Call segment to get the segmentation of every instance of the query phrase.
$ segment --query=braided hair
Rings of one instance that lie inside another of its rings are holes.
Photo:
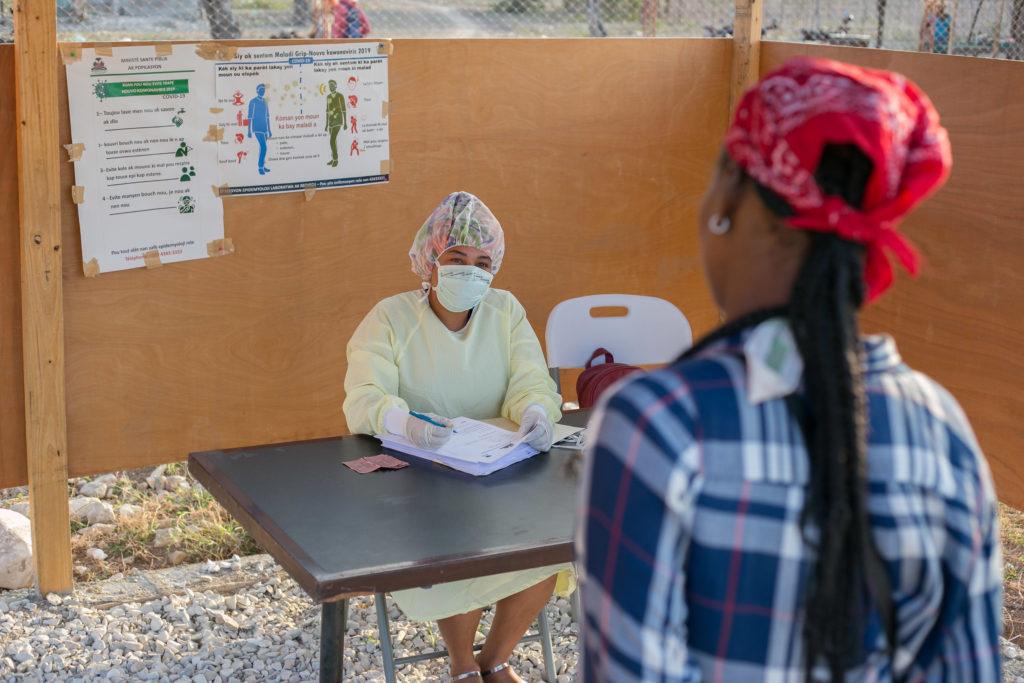
[[[824,660],[832,681],[843,681],[845,672],[860,662],[870,599],[874,599],[892,648],[896,639],[890,582],[871,536],[866,507],[866,485],[867,415],[857,312],[865,301],[864,248],[832,233],[810,232],[808,252],[797,277],[787,306],[755,312],[724,325],[684,355],[694,355],[716,340],[779,315],[787,315],[804,365],[804,395],[791,398],[790,405],[801,425],[809,460],[809,482],[801,520],[806,542],[816,550],[817,559],[811,571],[804,603],[805,621],[803,637],[806,654],[806,677],[812,681],[815,668]],[[860,208],[873,165],[870,159],[854,145],[827,145],[823,152],[815,177],[823,193],[841,197],[849,206]],[[768,209],[782,219],[795,213],[785,200],[747,176],[743,182],[751,182]]]

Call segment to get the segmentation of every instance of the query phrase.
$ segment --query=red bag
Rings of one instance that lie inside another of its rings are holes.
[[[597,402],[599,398],[608,388],[621,379],[642,369],[627,364],[615,363],[612,354],[604,348],[599,348],[592,355],[586,364],[584,370],[578,378],[576,386],[578,403],[581,409],[592,408]],[[594,366],[593,361],[603,355],[605,359],[604,363]]]

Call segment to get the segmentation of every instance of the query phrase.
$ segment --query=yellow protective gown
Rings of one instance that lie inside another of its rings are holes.
[[[472,314],[466,327],[456,333],[447,329],[435,315],[421,292],[408,292],[380,301],[363,320],[348,343],[344,411],[349,430],[354,433],[379,434],[384,432],[384,415],[390,407],[433,413],[446,417],[494,418],[500,416],[518,422],[527,406],[535,403],[543,406],[554,423],[560,419],[560,398],[549,375],[539,343],[520,302],[508,291],[491,289]],[[437,620],[481,608],[527,588],[557,573],[556,593],[565,597],[576,587],[573,566],[566,564],[435,585],[430,588],[399,591],[392,595],[408,618],[420,621]]]

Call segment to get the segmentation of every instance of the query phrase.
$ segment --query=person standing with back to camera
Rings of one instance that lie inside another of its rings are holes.
[[[952,165],[948,138],[929,99],[903,75],[824,60],[795,59],[767,76],[743,97],[725,139],[724,150],[701,210],[700,242],[707,282],[727,321],[666,369],[630,378],[604,401],[595,418],[580,507],[578,554],[585,610],[581,664],[583,681],[999,681],[1002,579],[996,500],[989,470],[961,407],[946,390],[902,361],[892,337],[859,335],[858,311],[891,286],[890,254],[916,273],[917,253],[897,229],[900,219],[944,182]]]

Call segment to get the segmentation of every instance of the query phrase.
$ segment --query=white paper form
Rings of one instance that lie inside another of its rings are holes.
[[[454,423],[454,433],[451,439],[442,447],[435,452],[441,455],[469,462],[480,463],[494,462],[503,458],[524,441],[517,434],[486,423],[466,418],[455,418]]]

